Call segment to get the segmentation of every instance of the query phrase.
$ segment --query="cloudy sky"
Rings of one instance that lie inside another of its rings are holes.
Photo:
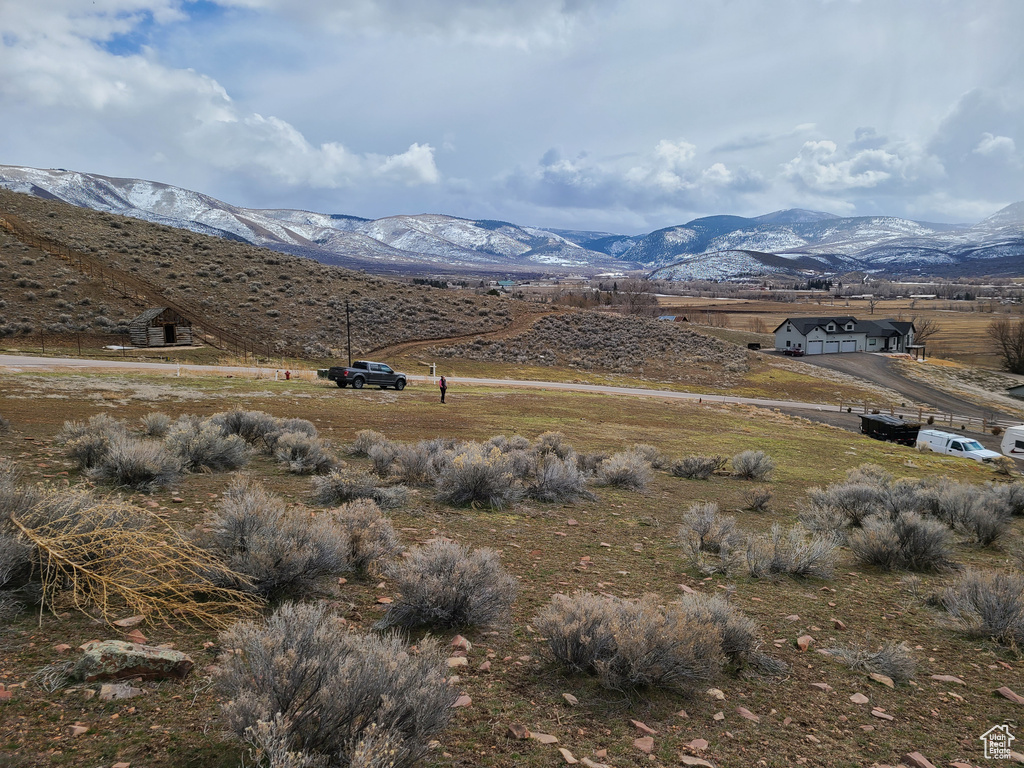
[[[1024,196],[1024,2],[1013,0],[104,0],[0,0],[0,164],[53,167],[164,181],[248,207],[286,207],[365,216],[433,212],[543,226],[638,233],[712,214],[756,215],[794,206],[848,215],[889,214],[929,221],[973,222]]]

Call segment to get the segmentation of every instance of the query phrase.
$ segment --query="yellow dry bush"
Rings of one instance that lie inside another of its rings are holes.
[[[159,517],[123,501],[107,499],[97,500],[85,492],[51,491],[30,508],[10,516],[9,521],[33,549],[42,585],[43,606],[55,611],[57,603],[68,598],[77,610],[97,609],[108,622],[125,612],[144,615],[149,623],[174,619],[190,626],[204,625],[221,628],[255,614],[261,603],[256,597],[215,584],[242,579],[201,548],[195,546]]]

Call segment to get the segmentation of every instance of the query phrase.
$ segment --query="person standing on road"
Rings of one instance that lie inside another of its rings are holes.
[[[440,397],[441,403],[445,403],[445,396],[447,388],[447,382],[444,376],[442,375],[439,381]]]

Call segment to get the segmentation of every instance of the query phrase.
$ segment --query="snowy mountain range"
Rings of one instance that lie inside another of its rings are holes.
[[[832,274],[855,270],[907,274],[1020,274],[1024,265],[1024,202],[1010,205],[976,225],[931,224],[892,217],[845,217],[794,208],[757,217],[712,216],[638,236],[599,232],[535,228],[500,221],[472,220],[438,214],[404,215],[371,220],[352,216],[285,209],[249,209],[228,204],[199,193],[156,182],[55,169],[39,169],[0,165],[0,187],[89,208],[243,241],[344,266],[377,271],[586,274],[611,271],[645,271],[658,278],[726,280],[744,276],[778,273],[789,275]]]

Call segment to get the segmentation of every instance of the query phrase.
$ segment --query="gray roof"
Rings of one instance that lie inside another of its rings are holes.
[[[163,313],[168,308],[164,307],[155,307],[146,310],[132,320],[130,324],[132,326],[139,324],[145,325]]]
[[[775,330],[776,332],[788,323],[792,325],[800,334],[805,336],[816,327],[820,327],[828,334],[833,333],[837,334],[851,332],[864,333],[869,337],[884,337],[903,336],[913,328],[913,322],[883,319],[879,320],[860,320],[851,316],[833,316],[829,317],[801,317],[789,318],[781,323]],[[836,323],[836,331],[827,331],[828,323]],[[845,326],[852,321],[854,325],[852,331],[846,331]]]

